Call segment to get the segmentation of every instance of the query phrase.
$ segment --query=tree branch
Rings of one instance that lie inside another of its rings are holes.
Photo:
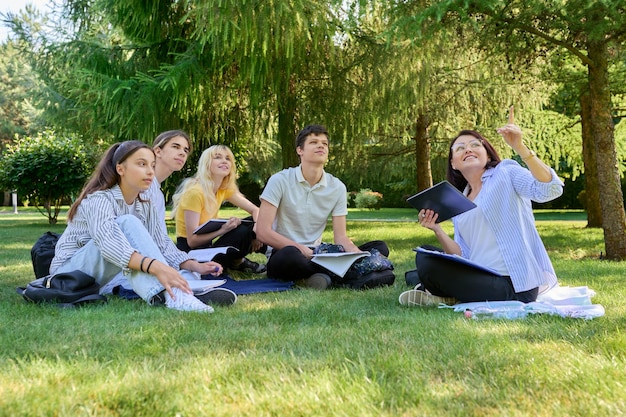
[[[592,66],[595,64],[587,56],[570,44],[547,34],[534,27],[524,24],[520,24],[513,19],[505,18],[501,20],[506,23],[515,28],[517,28],[541,38],[550,43],[560,46],[564,48],[580,59],[585,65]]]

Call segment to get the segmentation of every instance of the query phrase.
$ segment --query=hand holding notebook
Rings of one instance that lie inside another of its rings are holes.
[[[419,211],[423,209],[429,209],[438,214],[437,223],[447,220],[457,215],[472,209],[476,207],[476,205],[451,184],[447,181],[443,181],[408,198],[406,201]]]
[[[211,219],[196,228],[193,233],[196,234],[205,234],[213,232],[219,230],[224,224],[228,222],[228,219]],[[247,219],[241,219],[241,224],[246,224],[246,223],[250,224],[255,223],[251,220]]]

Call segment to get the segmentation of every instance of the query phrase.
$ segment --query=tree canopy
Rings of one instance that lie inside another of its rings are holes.
[[[626,259],[626,216],[621,188],[614,134],[613,111],[610,88],[611,62],[623,60],[623,44],[626,39],[626,4],[619,0],[596,1],[576,0],[571,1],[485,0],[451,0],[431,3],[425,7],[421,0],[401,2],[398,8],[398,28],[404,29],[408,27],[416,33],[431,33],[440,23],[473,32],[482,50],[495,51],[505,58],[513,70],[526,70],[550,58],[552,63],[563,62],[566,55],[576,59],[587,68],[588,74],[579,96],[588,95],[590,112],[581,112],[582,123],[588,125],[588,135],[583,137],[583,146],[587,146],[591,152],[584,165],[594,164],[598,185],[588,183],[588,198],[600,200],[607,258],[612,259]],[[602,187],[602,199],[599,198],[598,186]]]
[[[494,132],[506,119],[506,108],[515,103],[528,143],[561,174],[574,180],[584,171],[601,183],[608,193],[600,218],[605,229],[623,230],[621,215],[617,148],[612,131],[616,95],[610,91],[624,80],[623,57],[624,5],[616,0],[603,2],[448,0],[435,3],[421,0],[382,2],[362,0],[226,0],[218,2],[183,0],[64,0],[63,8],[48,17],[57,30],[35,36],[37,22],[11,19],[34,68],[45,85],[41,102],[45,104],[45,121],[105,142],[137,138],[149,143],[161,131],[175,128],[189,131],[198,150],[218,142],[232,147],[245,180],[260,185],[279,168],[297,164],[293,140],[298,129],[311,122],[328,125],[332,148],[328,169],[344,180],[351,191],[370,187],[396,202],[442,177],[448,140],[461,129],[474,128],[501,144]],[[607,252],[610,258],[621,259],[622,243],[615,232],[607,233]],[[193,170],[198,153],[188,163],[185,171],[167,180],[175,184]],[[584,111],[583,97],[589,97],[589,112]],[[501,146],[502,156],[513,156],[507,147]],[[594,184],[587,184],[587,194],[593,194]]]

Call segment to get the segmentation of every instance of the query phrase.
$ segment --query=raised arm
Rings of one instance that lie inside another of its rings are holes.
[[[514,120],[514,106],[511,106],[509,110],[509,117],[508,124],[502,127],[497,129],[497,131],[503,138],[508,145],[512,147],[514,151],[518,154],[528,167],[531,173],[538,181],[546,183],[552,181],[552,175],[549,167],[536,156],[535,152],[530,150],[523,142],[522,137],[522,132],[519,126],[515,125]]]

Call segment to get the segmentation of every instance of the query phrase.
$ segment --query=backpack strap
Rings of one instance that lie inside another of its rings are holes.
[[[55,305],[60,308],[70,308],[81,307],[87,304],[106,304],[108,301],[106,297],[102,295],[98,294],[91,294],[86,296],[82,297],[75,301],[71,303],[56,303]]]

